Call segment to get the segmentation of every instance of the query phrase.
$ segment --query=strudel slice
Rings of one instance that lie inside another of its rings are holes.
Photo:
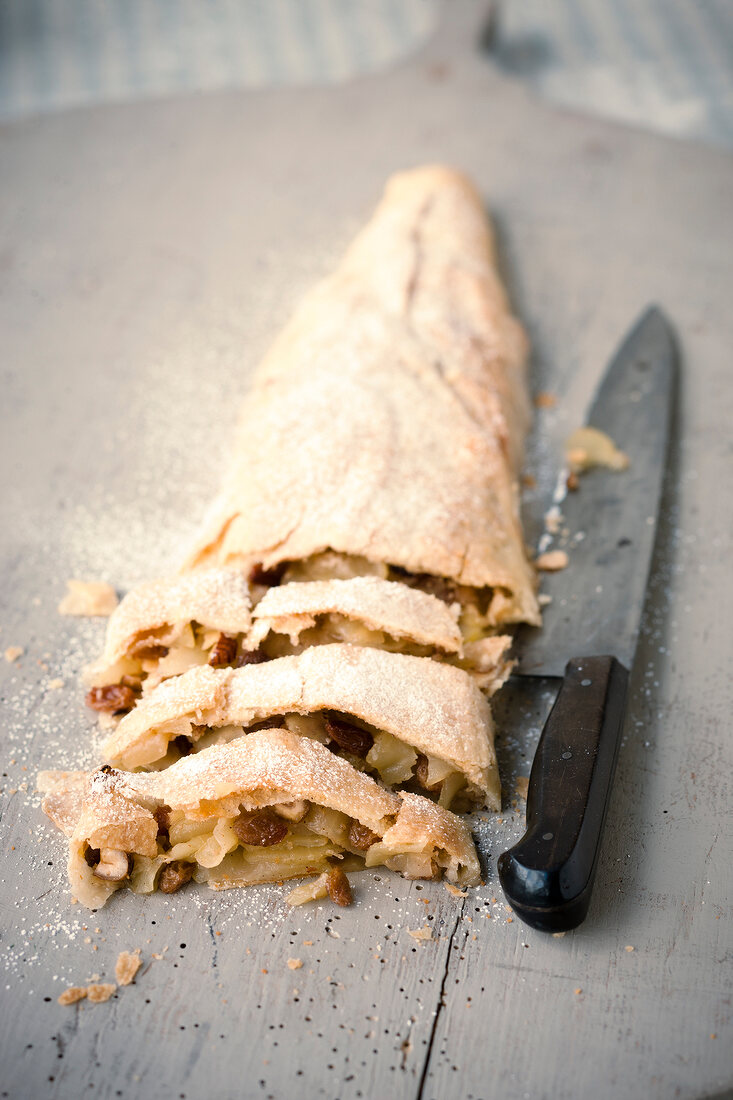
[[[162,772],[124,774],[106,766],[92,773],[41,773],[38,786],[46,792],[42,809],[69,837],[68,871],[72,892],[84,905],[99,909],[117,889],[128,886],[137,893],[174,892],[191,879],[219,888],[274,882],[309,875],[383,865],[411,878],[445,877],[461,885],[477,883],[480,869],[468,826],[451,812],[415,794],[394,794],[313,739],[299,737],[287,729],[267,729],[181,760]]]
[[[123,768],[164,767],[184,755],[215,743],[234,739],[263,724],[283,726],[323,743],[361,769],[372,772],[389,786],[413,785],[433,793],[446,808],[455,801],[500,809],[500,786],[493,744],[494,732],[489,705],[471,677],[464,670],[423,658],[343,644],[316,646],[299,654],[237,669],[198,668],[161,684],[124,718],[102,746],[105,759]]]

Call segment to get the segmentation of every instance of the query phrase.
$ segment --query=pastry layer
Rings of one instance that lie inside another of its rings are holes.
[[[246,577],[236,569],[211,568],[191,574],[155,580],[140,585],[126,595],[111,616],[108,623],[104,651],[99,660],[85,670],[85,681],[93,687],[119,683],[124,678],[135,692],[145,683],[153,684],[210,660],[212,651],[222,633],[235,638],[248,634],[251,624],[251,602]]]
[[[44,811],[69,837],[69,878],[74,895],[87,906],[99,907],[123,884],[146,894],[157,887],[169,893],[191,877],[218,888],[285,879],[323,872],[338,864],[350,869],[384,864],[410,877],[438,877],[442,869],[450,880],[468,885],[478,882],[479,866],[469,829],[461,819],[420,796],[392,794],[318,743],[283,729],[267,729],[184,759],[162,772],[125,774],[106,767],[91,774],[42,773],[39,779]]]
[[[445,168],[431,166],[393,177],[373,218],[354,242],[338,269],[307,296],[258,369],[243,410],[228,474],[189,558],[188,565],[235,564],[247,570],[304,560],[329,550],[376,565],[449,579],[483,593],[486,628],[516,621],[539,622],[533,571],[526,557],[518,515],[516,476],[529,414],[525,377],[526,341],[497,275],[492,236],[479,196],[462,176]]]
[[[299,732],[354,749],[350,754],[394,786],[421,774],[429,786],[437,786],[456,772],[462,780],[440,790],[441,796],[460,792],[471,801],[500,809],[500,787],[493,745],[493,726],[489,705],[469,675],[460,669],[423,658],[346,645],[322,645],[295,655],[237,669],[198,668],[158,686],[123,720],[103,745],[104,758],[129,769],[169,762],[172,742],[174,752],[209,743],[218,729],[222,738],[238,737],[246,727],[280,715]],[[432,764],[429,776],[418,771],[421,754]],[[356,734],[339,726],[356,722]],[[323,711],[329,722],[314,720]]]

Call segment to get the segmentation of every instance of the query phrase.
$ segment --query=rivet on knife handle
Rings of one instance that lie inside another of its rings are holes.
[[[508,901],[519,917],[533,928],[550,932],[571,930],[581,924],[588,910],[623,725],[628,681],[628,671],[613,657],[574,658],[568,662],[561,688],[541,735],[530,775],[527,802],[527,831],[521,840],[498,859],[499,878]]]

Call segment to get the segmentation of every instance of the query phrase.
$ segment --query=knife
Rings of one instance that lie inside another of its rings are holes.
[[[562,503],[563,525],[570,531],[569,568],[547,576],[545,588],[551,598],[542,630],[526,628],[518,639],[520,676],[562,678],[556,700],[542,732],[534,758],[528,786],[525,835],[498,859],[499,878],[508,902],[523,922],[548,933],[576,928],[587,915],[623,727],[628,682],[638,638],[653,549],[677,378],[677,353],[672,329],[659,308],[650,306],[636,323],[611,361],[586,421],[606,433],[631,458],[629,468],[621,473],[598,467],[583,474],[578,491],[568,494]]]

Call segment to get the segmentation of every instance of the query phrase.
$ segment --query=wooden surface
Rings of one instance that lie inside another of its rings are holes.
[[[14,665],[0,660],[3,698],[2,1032],[0,1096],[438,1098],[696,1098],[729,1095],[733,1081],[731,1006],[730,623],[731,265],[730,230],[733,165],[727,156],[547,110],[497,73],[476,50],[474,5],[460,6],[424,53],[399,69],[338,89],[212,95],[72,113],[0,129],[4,523],[1,644],[26,647]],[[495,857],[521,832],[521,807],[509,807],[515,774],[524,774],[551,694],[540,686],[509,691],[498,709],[507,812],[476,819],[487,883],[460,900],[436,884],[410,884],[386,873],[364,875],[352,910],[316,906],[289,913],[278,887],[222,894],[188,890],[172,898],[119,897],[97,915],[68,906],[62,839],[44,824],[32,787],[37,768],[92,760],[91,727],[74,677],[98,647],[104,624],[61,619],[54,611],[69,576],[108,577],[122,588],[173,563],[213,489],[246,374],[303,289],[328,267],[374,205],[386,175],[398,168],[440,158],[472,173],[495,214],[508,283],[534,343],[535,386],[557,393],[560,407],[540,414],[530,464],[545,489],[552,483],[554,447],[577,424],[613,346],[647,301],[657,300],[677,325],[683,356],[682,391],[651,588],[598,881],[588,921],[576,933],[554,940],[508,919],[496,880]],[[135,983],[106,1004],[61,1008],[55,999],[65,986],[112,975],[118,951],[140,947],[146,962]],[[422,943],[408,934],[428,924],[434,939]]]

